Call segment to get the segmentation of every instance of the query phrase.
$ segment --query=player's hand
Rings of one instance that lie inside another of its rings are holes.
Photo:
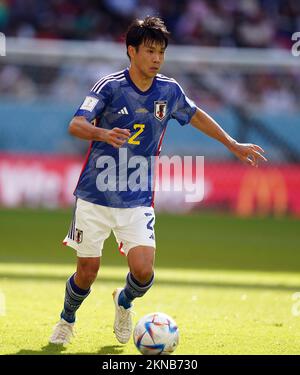
[[[130,136],[130,130],[126,129],[121,129],[116,127],[110,130],[106,130],[103,141],[111,145],[116,148],[120,148],[127,140]]]
[[[260,146],[254,144],[233,142],[229,147],[230,151],[242,161],[254,167],[258,167],[258,162],[261,161],[265,161],[266,163],[267,159],[261,154],[265,152],[264,151]]]

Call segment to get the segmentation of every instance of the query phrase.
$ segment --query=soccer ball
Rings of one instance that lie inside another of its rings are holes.
[[[134,329],[133,336],[134,344],[141,353],[145,355],[164,355],[171,354],[177,347],[179,340],[179,333],[177,325],[175,321],[165,313],[155,312],[156,313],[151,313],[141,318],[137,323]]]

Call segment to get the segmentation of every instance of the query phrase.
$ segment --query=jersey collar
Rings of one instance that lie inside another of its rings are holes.
[[[152,84],[149,89],[145,91],[141,91],[134,83],[130,77],[129,73],[129,69],[127,68],[124,73],[125,73],[125,76],[129,84],[138,94],[143,95],[147,95],[151,92],[152,92],[156,85],[156,77],[154,77]]]

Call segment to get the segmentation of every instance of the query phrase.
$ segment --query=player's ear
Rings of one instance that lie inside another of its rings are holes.
[[[136,48],[133,46],[129,45],[127,51],[130,59],[131,59],[135,56],[136,52]]]

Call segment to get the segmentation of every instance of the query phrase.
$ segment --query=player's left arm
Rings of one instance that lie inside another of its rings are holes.
[[[265,151],[259,146],[254,144],[246,143],[239,143],[235,140],[213,119],[205,112],[198,108],[190,121],[192,126],[201,131],[207,135],[217,140],[223,144],[238,158],[242,161],[256,167],[258,166],[258,162],[262,160],[267,162],[267,159],[261,154]]]

